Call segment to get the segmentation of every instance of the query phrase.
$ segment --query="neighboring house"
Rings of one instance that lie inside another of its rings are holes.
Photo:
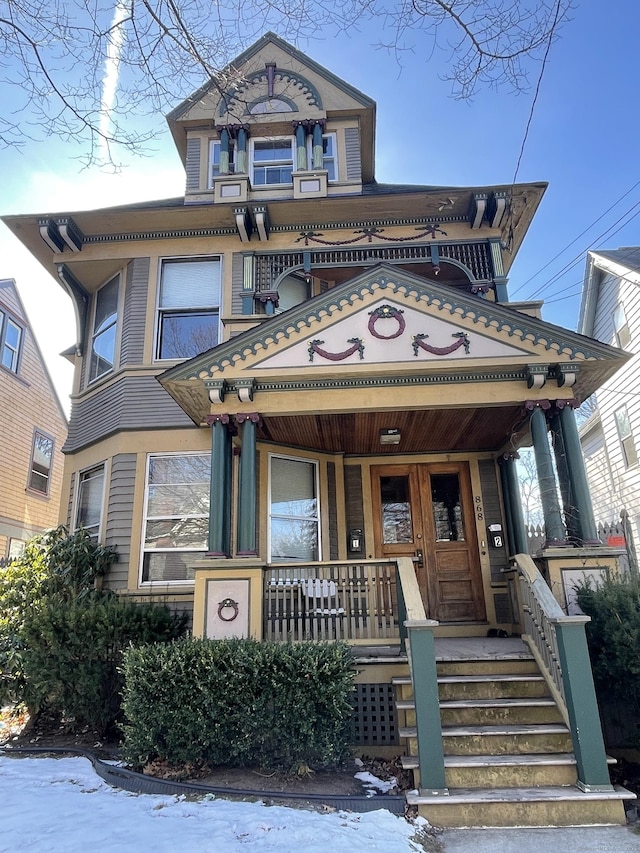
[[[186,174],[185,197],[98,210],[3,217],[6,224],[67,290],[78,318],[73,405],[67,442],[62,520],[88,529],[120,554],[104,585],[142,600],[160,599],[193,612],[194,633],[214,637],[249,634],[271,640],[344,638],[363,650],[356,699],[356,740],[368,749],[394,745],[399,737],[391,676],[408,674],[406,657],[397,654],[406,630],[434,631],[441,637],[485,637],[489,629],[536,634],[540,660],[550,664],[560,682],[572,669],[548,645],[557,623],[543,621],[558,605],[549,593],[531,626],[513,586],[523,583],[534,600],[544,582],[530,558],[521,557],[508,581],[510,558],[527,550],[513,452],[531,436],[546,487],[543,492],[547,549],[540,559],[562,601],[562,567],[610,564],[611,557],[597,541],[572,406],[612,375],[625,359],[619,350],[541,321],[538,304],[509,303],[506,277],[546,188],[544,183],[466,187],[378,184],[374,177],[375,102],[275,36],[268,33],[227,68],[228,89],[206,84],[167,117]],[[594,695],[574,690],[569,697],[592,722],[577,726],[598,769],[578,763],[584,785],[608,785]],[[566,448],[560,486],[571,483],[572,527],[567,530],[548,477],[554,477],[547,436],[550,427]],[[441,755],[421,766],[421,787],[443,788],[438,705],[426,729]],[[407,145],[423,146],[407,117],[401,124]],[[589,819],[613,819],[590,800]],[[533,804],[526,820],[551,820]],[[421,648],[425,636],[411,636],[411,651]],[[580,667],[588,667],[582,622],[582,653]]]
[[[67,434],[67,422],[13,280],[0,278],[0,402],[3,412],[0,438],[0,559],[18,556],[27,540],[41,531],[58,523],[63,470],[62,448]]]
[[[640,552],[640,386],[637,381],[640,368],[640,246],[608,251],[589,251],[587,257],[578,332],[625,350],[633,355],[624,367],[597,390],[597,402],[594,410],[579,430],[596,518],[614,525],[620,524],[622,511],[627,514],[629,522],[626,534],[632,537],[633,552]]]

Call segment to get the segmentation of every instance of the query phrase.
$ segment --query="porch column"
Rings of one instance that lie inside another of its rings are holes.
[[[564,438],[560,425],[559,412],[556,410],[549,415],[549,426],[553,437],[552,442],[562,500],[564,517],[569,540],[574,543],[580,542],[581,538],[578,526],[578,513],[574,502],[573,491],[571,487]]]
[[[237,535],[237,556],[257,556],[256,527],[257,471],[256,431],[260,419],[257,413],[243,414],[235,415],[236,424],[242,425],[242,438],[239,469],[239,485]]]
[[[517,453],[504,454],[499,460],[499,464],[507,522],[507,535],[510,554],[529,553],[528,538],[523,515],[517,471],[516,461],[518,457]]]
[[[316,122],[313,127],[312,146],[312,165],[313,169],[322,169],[324,156],[323,147],[323,132],[324,122]]]
[[[218,557],[229,557],[230,551],[231,472],[232,450],[229,427],[230,421],[229,414],[209,415],[206,422],[212,426],[212,441],[210,495],[208,549],[207,556]]]
[[[545,547],[555,547],[567,545],[566,535],[557,493],[555,474],[553,466],[552,457],[547,438],[547,423],[545,413],[536,401],[530,417],[530,427],[533,444],[539,486],[545,526]],[[546,408],[551,407],[547,401]]]
[[[244,127],[240,127],[237,132],[236,168],[236,173],[242,174],[246,174],[248,170],[247,146],[248,142],[248,130]]]
[[[306,142],[307,132],[305,126],[300,122],[294,122],[296,143],[296,171],[305,171],[307,168],[307,161]]]
[[[229,174],[229,146],[230,136],[227,128],[223,127],[220,131],[220,150],[219,173],[223,175]]]
[[[582,452],[572,402],[558,401],[560,431],[562,435],[565,450],[569,483],[577,517],[577,526],[580,539],[583,545],[601,545],[598,535]]]

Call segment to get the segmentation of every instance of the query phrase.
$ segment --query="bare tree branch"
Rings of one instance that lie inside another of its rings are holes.
[[[338,3],[325,0],[220,0],[215,5],[205,0],[0,0],[0,84],[11,89],[12,110],[0,113],[0,146],[19,146],[26,140],[56,136],[84,144],[85,162],[118,164],[118,149],[143,153],[151,139],[163,130],[151,117],[174,106],[209,79],[222,89],[230,83],[223,73],[230,61],[269,28],[294,43],[336,31],[350,31],[373,20],[382,35],[382,44],[401,61],[405,50],[422,51],[426,62],[442,53],[454,98],[469,98],[483,86],[506,86],[516,92],[526,87],[528,66],[539,59],[570,12],[572,0],[348,0]],[[105,81],[110,73],[117,83],[105,101]]]

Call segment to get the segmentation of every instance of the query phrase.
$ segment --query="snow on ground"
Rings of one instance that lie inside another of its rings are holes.
[[[173,796],[137,795],[111,788],[96,775],[89,761],[83,758],[17,758],[0,756],[0,853],[110,853],[133,851],[160,853],[221,853],[275,851],[279,853],[380,853],[413,853],[424,849],[414,838],[417,830],[403,819],[383,810],[360,814],[347,812],[326,813],[244,802],[235,802],[209,797],[193,800]]]

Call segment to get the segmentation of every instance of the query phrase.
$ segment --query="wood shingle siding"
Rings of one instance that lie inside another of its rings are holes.
[[[143,359],[150,259],[146,258],[136,258],[128,266],[126,276],[126,284],[122,325],[120,360],[122,366],[132,364],[143,364]]]
[[[338,546],[338,531],[336,481],[336,464],[330,461],[327,465],[328,494],[329,514],[329,542],[330,552],[329,559],[336,560],[339,558]]]
[[[150,425],[157,429],[193,426],[192,421],[152,376],[124,377],[88,398],[77,401],[74,405],[68,438],[64,448],[67,453],[74,452],[119,430],[148,429]]]
[[[119,556],[118,562],[112,565],[105,580],[105,586],[113,590],[127,589],[131,539],[131,522],[133,511],[133,502],[135,482],[136,454],[119,454],[112,459],[105,533],[105,545],[116,548]]]
[[[363,497],[362,484],[362,468],[357,465],[345,465],[344,470],[346,521],[347,531],[355,529],[365,530]],[[361,553],[366,554],[366,544],[363,537],[362,549]]]

